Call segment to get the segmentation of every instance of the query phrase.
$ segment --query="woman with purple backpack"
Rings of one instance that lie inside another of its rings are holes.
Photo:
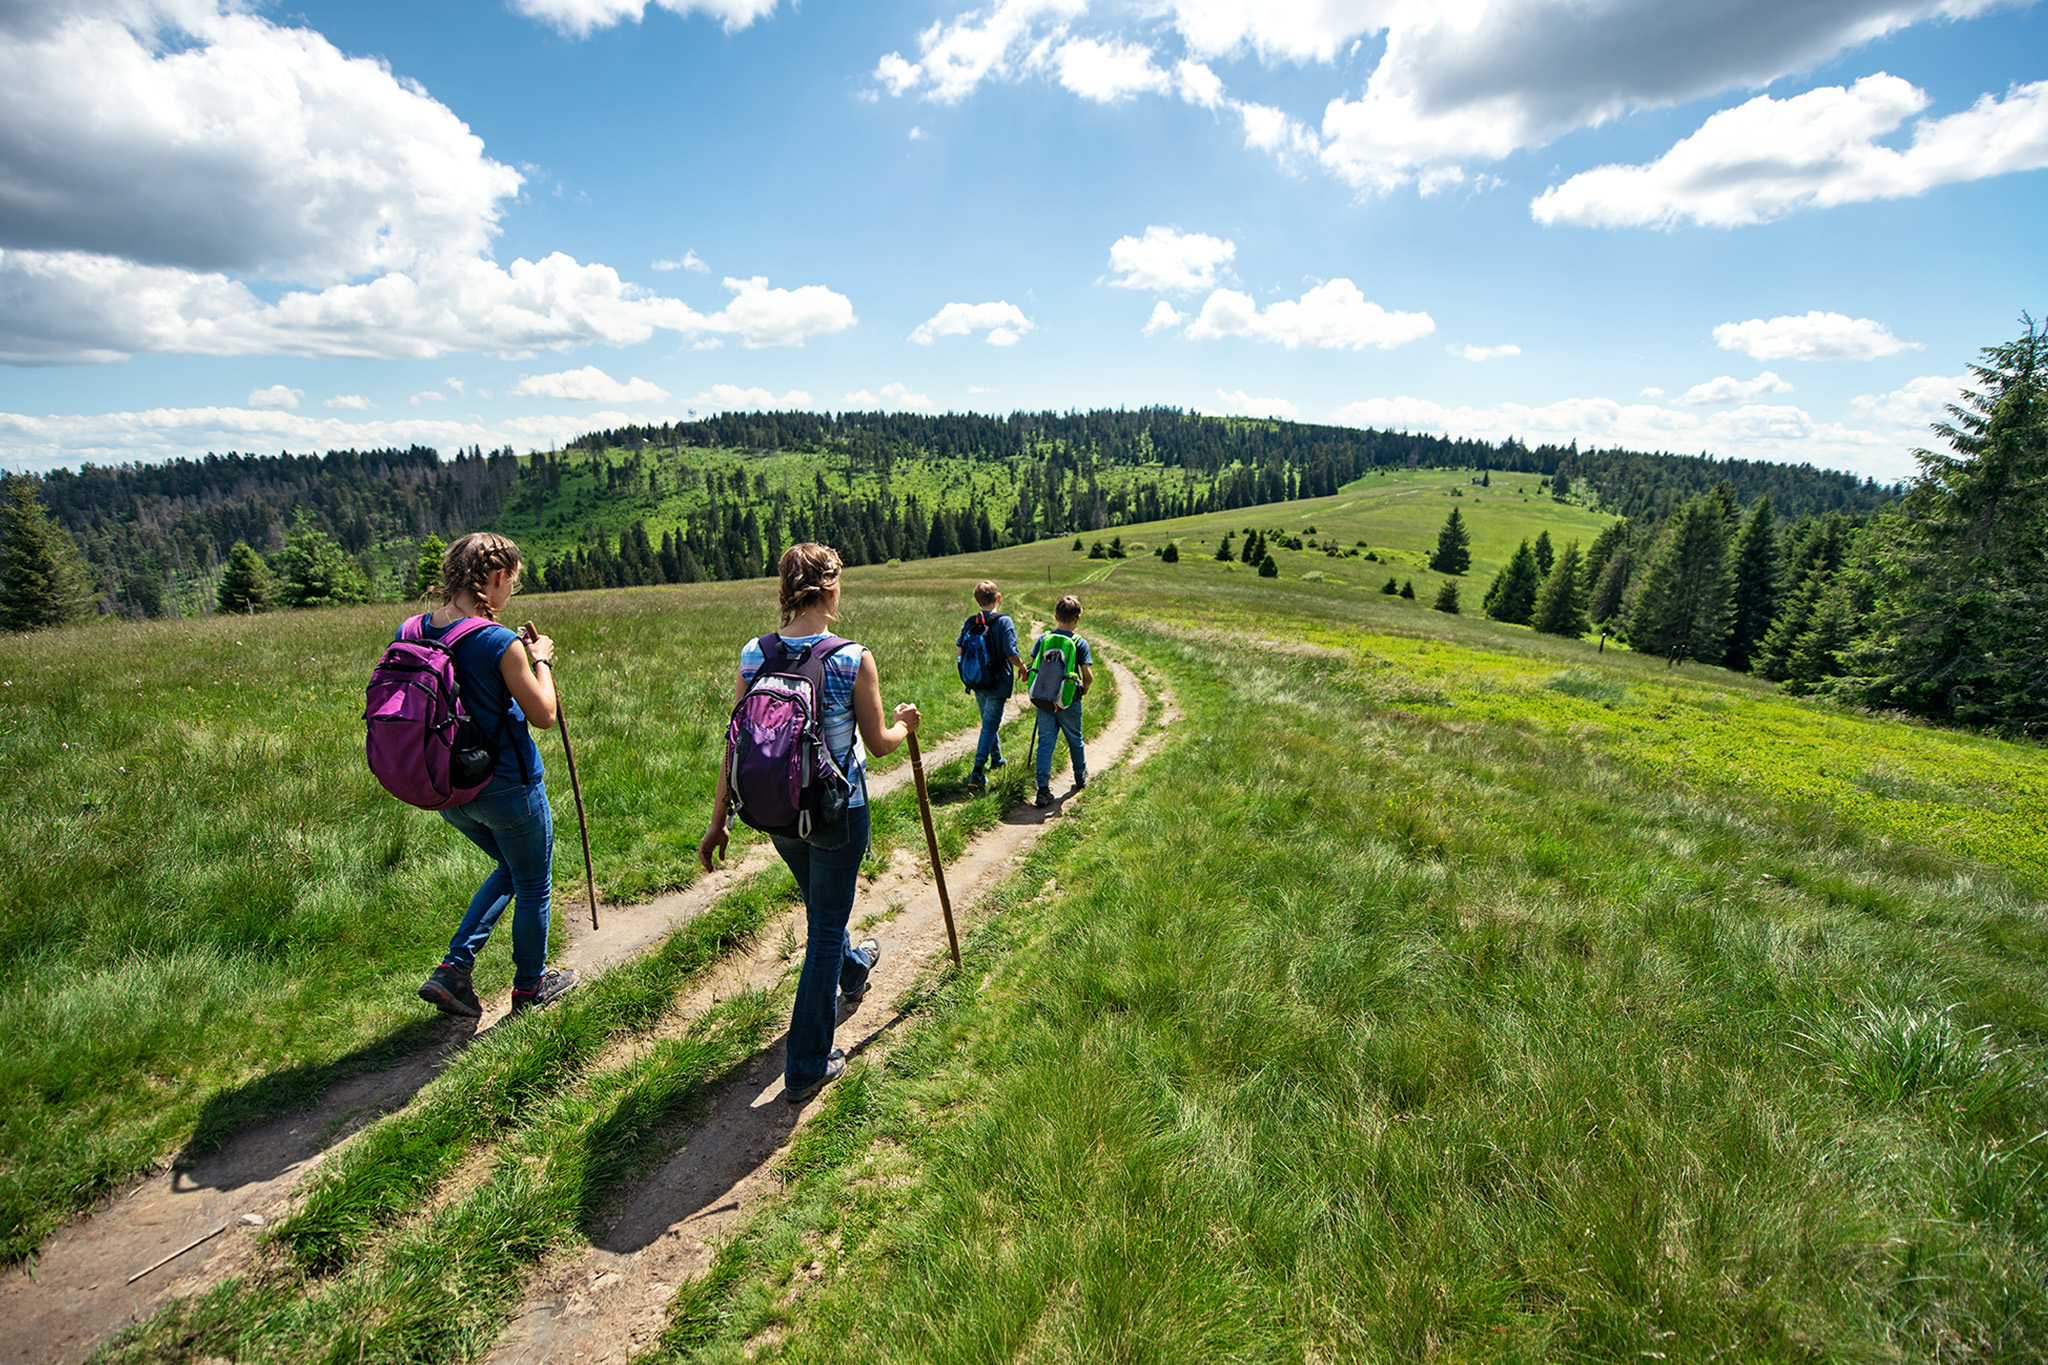
[[[823,663],[819,738],[849,785],[844,814],[802,836],[771,834],[775,849],[789,867],[805,898],[808,937],[786,1044],[785,1097],[792,1104],[805,1102],[844,1071],[843,1052],[831,1046],[839,996],[850,1006],[864,998],[882,949],[874,937],[853,945],[847,930],[870,830],[863,751],[879,756],[895,751],[919,725],[918,707],[906,703],[894,707],[893,724],[885,724],[877,664],[870,651],[846,640],[833,648]],[[841,560],[829,546],[804,542],[785,551],[780,560],[780,628],[773,638],[779,657],[769,660],[763,647],[769,636],[749,640],[740,653],[735,702],[743,702],[765,666],[778,671],[830,637],[830,624],[839,615]],[[727,765],[721,764],[710,825],[700,843],[699,862],[708,873],[726,853],[733,807]]]
[[[517,589],[522,559],[514,542],[498,534],[479,532],[462,536],[445,550],[438,589],[444,605],[420,620],[420,635],[431,641],[448,641],[464,707],[497,745],[497,766],[486,788],[469,802],[440,810],[441,816],[497,864],[476,892],[441,961],[419,989],[419,995],[447,1014],[476,1019],[483,1011],[472,984],[472,965],[508,904],[513,905],[513,1013],[547,1004],[575,986],[576,972],[545,968],[552,875],[553,827],[541,759],[528,727],[552,728],[558,718],[550,637],[524,638],[495,619]]]

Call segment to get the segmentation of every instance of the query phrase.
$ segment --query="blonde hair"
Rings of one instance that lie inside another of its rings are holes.
[[[1060,598],[1054,608],[1056,620],[1063,624],[1078,622],[1082,614],[1082,605],[1078,597],[1070,594]]]
[[[798,614],[821,600],[838,582],[842,566],[841,557],[830,547],[810,541],[790,546],[779,560],[781,621],[785,626]]]
[[[451,604],[464,592],[473,598],[481,615],[496,620],[485,594],[492,575],[502,568],[516,577],[521,570],[522,558],[516,544],[506,537],[493,532],[474,532],[462,536],[448,546],[443,556],[439,581],[428,590],[439,595],[444,604]]]
[[[995,605],[1000,596],[998,585],[990,580],[983,580],[976,585],[973,591],[974,598],[979,605],[985,608]]]

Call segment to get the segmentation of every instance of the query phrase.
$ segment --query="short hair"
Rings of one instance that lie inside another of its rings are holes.
[[[1056,620],[1062,623],[1076,622],[1081,618],[1083,607],[1078,597],[1068,594],[1059,599],[1054,608]]]
[[[842,564],[839,556],[831,547],[812,542],[805,542],[792,546],[783,553],[779,562],[780,580],[780,605],[782,624],[786,625],[799,613],[823,598],[839,580]]]
[[[995,605],[1000,595],[998,587],[992,580],[981,580],[973,590],[973,597],[979,605],[985,608]]]

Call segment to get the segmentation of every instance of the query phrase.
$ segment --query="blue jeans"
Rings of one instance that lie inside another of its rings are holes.
[[[1036,778],[1039,787],[1049,787],[1053,751],[1058,733],[1065,733],[1070,762],[1076,782],[1085,780],[1086,766],[1082,729],[1081,699],[1077,696],[1070,706],[1053,711],[1039,710],[1037,716]]]
[[[838,991],[858,991],[865,985],[871,965],[866,956],[852,946],[847,927],[856,892],[859,869],[869,844],[870,818],[867,806],[849,807],[842,820],[807,839],[773,835],[774,846],[792,872],[806,902],[807,942],[787,1035],[785,1081],[791,1090],[807,1086],[825,1075],[836,1020]]]
[[[993,765],[1000,765],[1003,761],[1000,745],[1000,727],[1009,698],[1008,694],[979,691],[974,693],[980,713],[981,729],[973,769],[976,774]]]
[[[533,990],[544,972],[549,921],[553,832],[551,811],[543,781],[537,778],[530,784],[491,790],[466,805],[441,811],[442,818],[498,863],[471,899],[468,910],[446,951],[444,962],[465,971],[472,970],[475,956],[483,949],[507,904],[517,900],[512,919],[514,989]]]

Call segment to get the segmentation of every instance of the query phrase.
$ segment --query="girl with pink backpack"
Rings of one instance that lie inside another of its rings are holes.
[[[546,1004],[575,987],[576,972],[545,968],[552,875],[553,826],[541,759],[528,727],[552,728],[557,719],[552,640],[544,635],[527,640],[495,619],[517,589],[522,563],[518,547],[505,536],[481,531],[462,536],[446,549],[437,587],[443,606],[429,614],[407,620],[397,638],[442,645],[451,657],[463,707],[488,745],[496,748],[496,761],[477,794],[439,807],[441,817],[496,863],[473,897],[441,961],[419,989],[419,996],[448,1014],[476,1019],[483,1011],[472,984],[472,966],[507,906],[512,905],[513,1013]]]

